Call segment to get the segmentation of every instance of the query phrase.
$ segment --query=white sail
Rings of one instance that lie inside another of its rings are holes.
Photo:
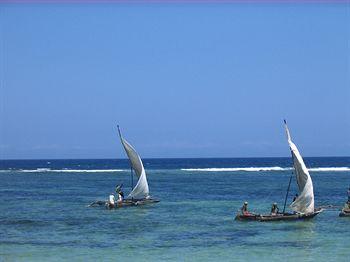
[[[293,160],[293,164],[295,172],[297,182],[299,189],[299,194],[297,198],[290,206],[295,212],[304,213],[310,213],[314,212],[314,198],[313,185],[311,177],[297,148],[295,144],[292,142],[289,130],[285,120],[285,127],[288,141],[292,156]]]
[[[129,159],[131,163],[132,168],[135,172],[138,178],[138,181],[136,185],[128,196],[128,198],[139,199],[149,198],[149,189],[145,171],[143,164],[140,157],[137,153],[135,149],[123,138],[118,127],[118,129],[121,141]]]

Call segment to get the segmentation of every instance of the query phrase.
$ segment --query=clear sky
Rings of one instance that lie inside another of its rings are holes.
[[[125,154],[118,139],[116,125],[120,124],[125,137],[143,157],[227,157],[290,156],[282,123],[286,117],[294,141],[304,156],[350,156],[350,4],[267,4],[239,4],[235,3],[217,4],[152,4],[140,3],[136,4],[0,4],[0,51],[1,95],[0,128],[0,158],[124,158]]]

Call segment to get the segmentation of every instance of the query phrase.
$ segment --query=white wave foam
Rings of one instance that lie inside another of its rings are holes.
[[[275,166],[273,167],[246,167],[224,168],[185,168],[181,169],[182,171],[199,172],[258,172],[281,171],[290,171],[294,169],[290,167],[281,167]],[[12,169],[6,170],[0,170],[0,172],[15,172],[34,173],[55,172],[60,173],[58,172],[69,173],[97,173],[118,172],[122,172],[127,170],[119,169],[60,169],[40,168],[29,170],[16,170]],[[313,168],[307,169],[311,172],[350,172],[350,167],[317,167]]]
[[[308,170],[312,172],[334,172],[332,171],[339,172],[343,172],[350,171],[350,167],[320,167],[316,168],[309,168]]]
[[[227,168],[197,168],[181,169],[182,171],[186,171],[213,172],[235,172],[240,171],[249,172],[268,171],[284,171],[293,169],[291,168],[284,168],[276,166],[277,167],[247,167]]]
[[[289,171],[294,169],[290,167],[288,168],[284,168],[276,166],[274,167],[247,167],[227,168],[191,168],[181,169],[182,171],[201,172],[239,172],[237,171],[246,172],[251,172],[272,171]],[[346,172],[350,171],[350,167],[318,167],[316,168],[309,168],[308,170],[311,172]]]
[[[61,169],[63,170],[58,169],[40,168],[33,170],[17,170],[17,172],[26,172],[30,173],[37,172],[55,172],[74,173],[96,173],[113,172],[121,172],[125,170],[119,169],[87,169],[83,170],[77,169]],[[12,171],[14,171],[13,169]]]

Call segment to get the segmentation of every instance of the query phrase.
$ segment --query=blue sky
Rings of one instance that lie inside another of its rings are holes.
[[[0,158],[125,158],[124,153],[117,136],[116,123],[120,124],[125,137],[134,145],[142,157],[227,157],[290,156],[282,123],[283,118],[287,118],[293,139],[304,156],[350,156],[350,7],[346,4],[150,4],[0,4],[1,48],[0,70],[1,74]]]

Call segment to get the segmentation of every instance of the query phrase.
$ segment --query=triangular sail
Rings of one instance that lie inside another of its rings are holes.
[[[131,167],[135,172],[138,178],[138,181],[136,185],[128,196],[128,198],[138,199],[142,199],[150,197],[149,196],[149,189],[146,176],[145,170],[143,166],[143,164],[140,157],[135,150],[122,136],[118,125],[118,130],[122,144],[124,148],[131,163]]]
[[[314,212],[314,200],[313,185],[311,177],[297,148],[296,145],[292,142],[289,130],[285,120],[284,122],[288,141],[292,156],[295,173],[297,182],[299,189],[299,195],[296,199],[290,206],[295,212],[304,213],[310,213]]]

